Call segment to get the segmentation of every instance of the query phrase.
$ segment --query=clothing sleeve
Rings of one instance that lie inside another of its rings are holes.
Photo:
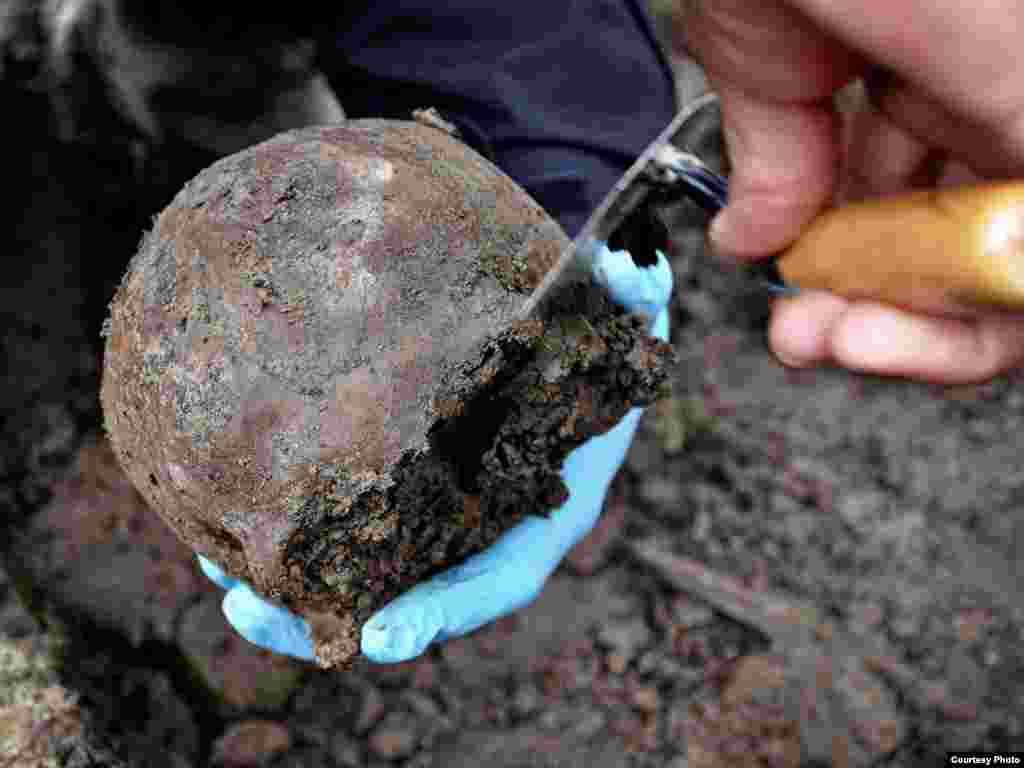
[[[386,117],[410,119],[412,110],[432,106],[459,128],[464,140],[510,175],[574,236],[611,186],[673,116],[676,108],[672,72],[638,0],[521,0],[515,3],[484,4],[471,0],[405,0],[394,2],[344,4],[346,10],[320,45],[321,65],[349,117]]]

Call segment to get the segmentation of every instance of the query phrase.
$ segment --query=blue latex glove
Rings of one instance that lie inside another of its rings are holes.
[[[642,408],[632,408],[613,429],[584,443],[567,456],[560,473],[569,491],[569,499],[546,518],[531,516],[515,525],[487,549],[395,598],[366,622],[361,635],[361,652],[374,663],[395,663],[419,656],[430,643],[464,634],[531,603],[561,559],[596,523],[610,482],[621,466],[642,414]],[[224,574],[216,565],[199,555],[202,571],[227,591],[222,608],[229,623],[247,640],[266,649],[307,660],[314,659],[308,628],[303,619],[264,601],[247,585]],[[608,287],[611,298],[625,308],[655,318],[651,333],[667,341],[669,328],[667,306],[672,291],[672,272],[662,253],[656,265],[638,269],[627,252],[600,247],[593,253],[593,270],[598,279]]]

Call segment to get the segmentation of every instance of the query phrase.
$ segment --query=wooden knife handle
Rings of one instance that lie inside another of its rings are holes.
[[[788,284],[804,289],[825,289],[849,298],[876,300],[931,312],[962,313],[985,307],[1024,312],[1024,182],[1001,182],[918,191],[881,199],[849,204],[823,212],[797,241],[777,258],[777,269]]]

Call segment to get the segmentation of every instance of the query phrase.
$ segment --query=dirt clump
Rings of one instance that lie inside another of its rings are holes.
[[[145,236],[110,306],[101,397],[107,429],[121,464],[144,497],[185,542],[267,597],[308,618],[320,664],[345,666],[358,654],[359,627],[375,610],[406,588],[482,549],[526,514],[545,514],[568,497],[558,473],[564,456],[583,441],[612,427],[630,407],[648,404],[662,391],[672,354],[669,346],[649,336],[646,321],[613,307],[600,291],[579,283],[542,316],[516,321],[516,311],[568,243],[559,227],[513,180],[446,132],[414,121],[364,120],[288,132],[210,165],[182,189]]]

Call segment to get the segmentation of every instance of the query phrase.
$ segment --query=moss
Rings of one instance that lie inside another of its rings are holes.
[[[667,454],[674,455],[680,453],[697,437],[714,431],[718,420],[708,413],[702,401],[696,398],[682,398],[668,397],[656,403],[655,410],[657,419],[655,423],[655,432],[663,449]]]
[[[557,342],[551,338],[545,335],[540,335],[530,340],[528,347],[533,351],[540,353],[545,353],[550,354],[556,352],[558,348]]]
[[[264,270],[246,269],[241,272],[242,280],[243,284],[248,287],[259,288],[270,288],[271,286],[269,275]]]
[[[431,153],[429,168],[432,175],[447,182],[453,187],[478,193],[480,187],[479,181],[473,175],[468,173],[456,163],[450,161],[438,153]]]
[[[306,498],[302,496],[290,496],[286,502],[285,507],[289,517],[293,518],[299,515],[306,503]]]
[[[547,402],[548,398],[546,391],[541,385],[537,384],[529,385],[525,390],[525,397],[528,402],[536,404]]]
[[[357,598],[356,603],[358,610],[365,612],[370,610],[373,608],[375,601],[373,595],[368,592],[364,592]]]
[[[48,686],[54,682],[55,676],[51,661],[46,654],[34,654],[10,640],[0,637],[0,707],[18,706],[31,703],[33,692],[40,687]]]
[[[39,768],[56,768],[59,764],[52,739],[80,736],[83,730],[74,697],[58,684],[53,652],[48,643],[41,649],[0,636],[0,755],[12,759],[1,764]]]
[[[209,323],[211,318],[210,315],[210,309],[208,304],[204,302],[199,302],[193,305],[193,320],[204,323]]]
[[[330,468],[330,476],[333,476],[336,486],[342,484],[350,482],[352,478],[352,471],[346,464],[340,463],[335,463]]]
[[[504,289],[509,292],[526,293],[526,288],[524,279],[529,265],[526,256],[517,247],[517,242],[521,236],[515,229],[499,221],[494,211],[485,205],[479,209],[480,242],[479,267],[483,272],[495,278]]]
[[[528,267],[528,262],[526,256],[521,253],[517,253],[512,258],[512,267],[515,272],[520,274],[525,273]]]
[[[289,321],[294,322],[301,319],[305,316],[307,297],[306,291],[299,288],[293,288],[286,291],[285,304],[282,311],[289,315]]]
[[[189,422],[191,430],[195,435],[205,436],[209,434],[211,427],[207,414],[197,411],[192,414]]]
[[[567,336],[576,336],[595,335],[596,331],[591,323],[582,315],[566,316],[560,319],[560,325],[563,333]]]

